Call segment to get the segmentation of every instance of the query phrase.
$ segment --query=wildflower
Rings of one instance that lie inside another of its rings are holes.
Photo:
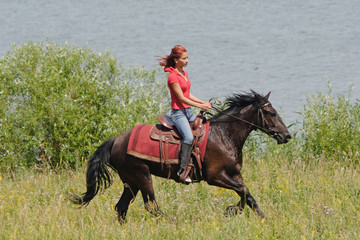
[[[314,207],[311,207],[312,210],[311,211],[313,214],[315,211]]]

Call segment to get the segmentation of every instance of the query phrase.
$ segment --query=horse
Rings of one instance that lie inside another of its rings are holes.
[[[253,130],[260,130],[276,140],[278,144],[287,143],[291,138],[290,133],[277,112],[268,100],[270,92],[265,96],[259,94],[252,90],[244,93],[234,94],[226,99],[226,110],[217,109],[217,113],[208,119],[210,124],[201,177],[200,181],[205,181],[211,185],[233,190],[239,195],[240,199],[236,205],[227,207],[225,211],[225,215],[232,215],[243,211],[246,203],[261,218],[266,217],[246,186],[240,171],[242,167],[242,149],[247,138]],[[149,212],[158,216],[164,215],[156,201],[152,179],[152,175],[164,178],[168,178],[179,182],[179,178],[176,174],[179,168],[178,164],[172,164],[170,174],[157,163],[152,162],[127,154],[127,148],[132,129],[130,129],[117,136],[107,140],[99,147],[88,161],[86,176],[86,192],[79,196],[73,193],[70,194],[70,201],[79,205],[87,205],[97,195],[100,190],[104,190],[112,184],[112,176],[109,171],[109,167],[117,172],[124,185],[124,190],[115,208],[120,223],[125,221],[129,206],[139,191],[141,191],[145,208]]]

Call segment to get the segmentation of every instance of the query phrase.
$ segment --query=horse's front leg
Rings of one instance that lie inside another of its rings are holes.
[[[261,210],[260,209],[256,201],[250,193],[248,189],[245,185],[242,178],[241,174],[239,173],[233,177],[229,176],[224,170],[222,173],[216,176],[217,177],[208,181],[209,184],[214,185],[225,188],[234,190],[240,197],[240,200],[237,205],[227,207],[225,214],[230,215],[237,214],[239,211],[242,212],[246,203],[249,207],[255,211],[260,217],[264,218],[265,216]]]
[[[146,210],[152,214],[153,214],[156,216],[162,216],[164,215],[162,211],[160,209],[156,201],[153,186],[152,179],[150,173],[150,171],[143,179],[143,183],[140,189],[142,194],[145,207]]]
[[[242,175],[240,173],[232,178],[234,179],[234,180],[242,185],[245,191],[237,192],[241,199],[240,200],[236,206],[238,207],[240,211],[243,211],[245,204],[245,203],[252,209],[261,217],[264,218],[265,216],[263,212],[260,209],[256,201],[252,195],[250,193],[248,189],[245,185],[243,181]]]

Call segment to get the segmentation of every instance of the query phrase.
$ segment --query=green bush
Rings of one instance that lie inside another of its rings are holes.
[[[351,91],[350,89],[347,96],[339,95],[333,98],[330,83],[328,80],[328,94],[323,94],[319,93],[308,98],[302,114],[303,118],[303,151],[308,154],[307,158],[314,158],[323,157],[336,160],[337,162],[348,164],[359,163],[360,135],[360,107],[359,102],[355,103],[351,103],[350,100]]]
[[[16,46],[0,60],[0,167],[11,166],[18,164],[29,166],[36,165],[48,165],[54,168],[64,164],[76,167],[81,161],[85,161],[93,152],[96,146],[108,138],[115,136],[138,123],[153,123],[158,114],[168,110],[168,93],[165,83],[165,75],[161,75],[159,70],[148,71],[141,67],[124,67],[113,57],[108,53],[96,53],[86,48],[74,47],[67,43],[62,45],[45,42],[37,43],[29,42],[21,46]]]

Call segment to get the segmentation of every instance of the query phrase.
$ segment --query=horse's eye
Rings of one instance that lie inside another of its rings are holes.
[[[271,116],[269,117],[276,117],[276,113],[268,111],[264,111],[269,115]]]
[[[269,112],[269,115],[272,117],[276,117],[276,113],[272,112]]]

